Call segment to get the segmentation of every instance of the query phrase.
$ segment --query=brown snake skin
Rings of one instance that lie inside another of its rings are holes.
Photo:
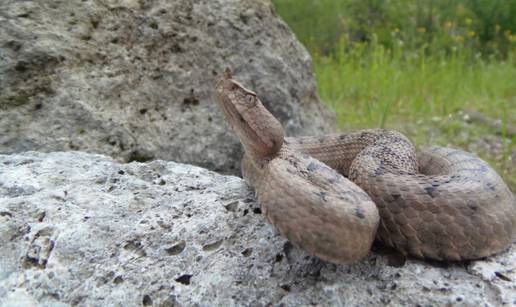
[[[385,244],[411,256],[440,260],[460,260],[481,258],[505,250],[511,245],[516,229],[516,201],[513,194],[492,168],[478,157],[460,150],[434,146],[416,154],[414,147],[406,137],[397,132],[378,129],[314,137],[284,138],[282,126],[265,108],[254,92],[245,88],[228,74],[217,85],[219,106],[243,145],[245,154],[242,164],[243,177],[254,187],[265,216],[290,241],[322,259],[337,263],[351,263],[363,258],[368,252],[375,237]]]

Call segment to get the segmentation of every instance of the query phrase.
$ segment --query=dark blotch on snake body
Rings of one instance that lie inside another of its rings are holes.
[[[385,174],[386,172],[385,167],[384,169],[383,165],[380,165],[379,167],[375,169],[374,174],[375,177],[378,177]]]
[[[311,172],[317,170],[319,167],[319,165],[313,162],[310,162],[310,163],[307,168],[308,171]]]
[[[429,196],[433,198],[435,197],[434,193],[436,190],[436,188],[432,186],[431,186],[424,188],[424,189]]]
[[[352,169],[349,174],[348,177],[351,181],[352,181],[357,178],[359,174],[358,175],[358,171],[356,169]]]
[[[328,181],[330,184],[333,184],[337,182],[338,181],[338,177],[333,177],[335,178],[329,178]]]
[[[297,173],[297,171],[295,169],[287,168],[287,172],[289,172],[291,174],[296,175]]]
[[[400,194],[391,194],[391,196],[393,200],[393,201],[397,201],[401,196]]]
[[[314,194],[315,194],[321,198],[322,200],[326,202],[328,200],[326,199],[327,193],[323,191],[318,191],[320,192],[314,192]]]
[[[478,209],[478,205],[473,201],[469,201],[467,205],[472,211],[477,211]]]
[[[355,214],[358,218],[363,219],[365,218],[364,211],[362,208],[358,207],[356,207],[355,210]]]
[[[292,166],[293,165],[296,168],[300,167],[299,166],[298,162],[300,162],[294,157],[290,156],[288,160]]]
[[[492,191],[495,191],[496,189],[496,187],[491,183],[487,183],[486,186],[486,188]]]

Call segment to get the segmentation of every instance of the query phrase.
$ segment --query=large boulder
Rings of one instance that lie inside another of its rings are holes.
[[[220,171],[235,173],[241,153],[239,144],[224,122],[215,102],[213,86],[226,67],[233,69],[235,77],[259,93],[265,104],[284,124],[289,135],[322,133],[331,130],[335,122],[333,116],[318,98],[309,55],[285,24],[275,13],[272,4],[266,0],[175,0],[140,1],[132,0],[48,1],[44,0],[1,0],[0,5],[0,138],[0,152],[75,150],[108,154],[122,161],[161,159],[192,163]]]
[[[377,249],[355,265],[336,265],[320,261],[290,244],[267,223],[252,195],[252,191],[237,177],[223,176],[199,167],[161,161],[121,164],[106,156],[74,152],[49,154],[31,152],[22,154],[0,155],[0,306],[151,306],[305,306],[310,305],[389,306],[450,306],[455,304],[470,306],[498,306],[516,303],[516,246],[500,255],[480,261],[451,264],[404,259],[394,252]]]

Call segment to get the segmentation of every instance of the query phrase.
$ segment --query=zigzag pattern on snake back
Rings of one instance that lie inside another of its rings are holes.
[[[516,231],[516,202],[513,194],[490,166],[477,157],[461,150],[439,147],[428,148],[417,154],[409,140],[399,132],[377,129],[314,137],[284,138],[281,125],[264,107],[256,94],[234,81],[228,73],[217,85],[219,106],[243,145],[245,152],[242,164],[242,175],[255,189],[264,214],[273,225],[292,242],[322,259],[338,263],[349,263],[359,260],[367,254],[375,237],[385,244],[415,257],[442,260],[460,260],[481,258],[507,249],[512,242]]]

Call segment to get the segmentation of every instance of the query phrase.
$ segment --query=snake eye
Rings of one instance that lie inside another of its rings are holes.
[[[246,102],[250,105],[252,106],[256,105],[256,96],[249,94],[248,93],[245,97]]]

